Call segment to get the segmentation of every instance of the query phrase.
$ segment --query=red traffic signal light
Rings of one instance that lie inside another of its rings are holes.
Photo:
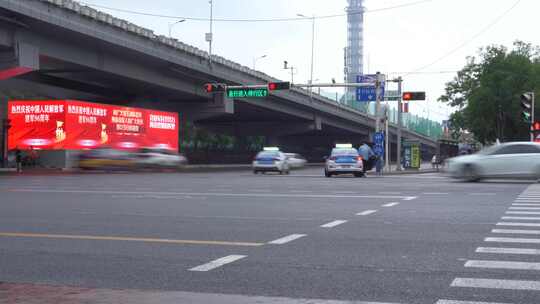
[[[409,101],[413,98],[412,97],[411,93],[407,92],[405,93],[403,93],[403,100],[408,101]]]
[[[532,127],[533,131],[540,131],[540,121],[536,121],[534,122]]]
[[[271,82],[273,83],[268,83],[268,88],[270,91],[279,90],[286,90],[290,89],[290,82]]]
[[[210,93],[223,92],[226,90],[226,86],[225,84],[215,83],[208,83],[204,85],[205,92]]]
[[[426,99],[426,95],[425,92],[404,92],[402,95],[402,99],[406,101],[413,101],[424,100]]]

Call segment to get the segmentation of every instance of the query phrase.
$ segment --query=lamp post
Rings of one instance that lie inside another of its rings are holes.
[[[311,53],[311,58],[310,77],[310,82],[313,83],[314,65],[314,53],[315,33],[315,15],[312,16],[312,17],[308,17],[302,14],[297,14],[297,16],[308,19],[309,18],[312,20],[312,34]],[[314,89],[310,88],[310,92],[312,92],[312,90]]]
[[[212,52],[213,32],[213,0],[211,0],[209,1],[210,7],[210,29],[209,33],[206,33],[205,38],[205,39],[209,44],[209,63],[211,67],[212,65]]]
[[[173,23],[171,23],[168,25],[169,33],[169,38],[172,38],[172,29],[174,26],[175,25],[186,21],[185,19],[181,19]]]
[[[254,57],[253,60],[253,70],[257,69],[256,68],[256,64],[258,60],[262,59],[267,57],[266,53],[265,55],[263,55],[259,57]]]

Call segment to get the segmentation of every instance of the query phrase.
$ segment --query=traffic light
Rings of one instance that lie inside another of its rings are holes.
[[[532,130],[535,132],[539,132],[540,130],[540,121],[536,121],[533,123]]]
[[[520,98],[521,100],[520,104],[522,109],[521,116],[522,120],[527,123],[531,124],[532,122],[532,110],[533,112],[532,105],[532,98],[533,100],[532,94],[528,93],[523,93],[525,94],[521,94]]]
[[[421,100],[425,100],[426,98],[426,93],[424,92],[404,92],[402,96],[402,99],[406,101],[412,101]]]
[[[226,91],[227,86],[225,84],[217,83],[208,83],[204,85],[204,89],[205,89],[207,93],[211,93],[222,92]]]
[[[291,82],[270,82],[272,83],[268,83],[268,88],[270,91],[279,90],[289,90],[291,86],[290,83]]]

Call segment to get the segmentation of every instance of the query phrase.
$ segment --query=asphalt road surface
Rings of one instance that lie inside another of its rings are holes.
[[[208,173],[139,173],[0,176],[0,283],[0,303],[64,303],[246,303],[356,303],[480,304],[505,303],[540,304],[540,185],[530,181],[488,181],[480,183],[458,183],[437,173],[361,178],[343,177],[323,178],[321,168],[294,171],[290,176],[254,175],[247,171]]]

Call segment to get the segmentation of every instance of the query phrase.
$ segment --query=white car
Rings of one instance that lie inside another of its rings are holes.
[[[144,148],[139,150],[136,157],[137,161],[137,166],[140,168],[177,168],[187,163],[187,159],[182,155],[174,151],[165,149]]]
[[[288,159],[288,162],[291,168],[301,168],[305,166],[307,162],[307,161],[304,157],[299,154],[295,153],[285,153]]]
[[[258,153],[254,160],[252,164],[254,174],[260,173],[271,172],[278,172],[281,174],[290,174],[290,166],[287,159],[287,156],[283,153],[279,151],[270,150],[266,150]]]
[[[364,175],[363,162],[356,149],[352,148],[340,148],[338,147],[333,149],[330,156],[326,159],[325,168],[324,172],[326,177],[331,177],[332,175],[347,174],[352,174],[356,177],[363,177]]]
[[[447,171],[452,177],[462,179],[468,181],[477,181],[486,178],[529,178],[538,179],[540,176],[540,144],[531,142],[513,142],[493,146],[481,151],[476,154],[457,157],[447,160]]]

